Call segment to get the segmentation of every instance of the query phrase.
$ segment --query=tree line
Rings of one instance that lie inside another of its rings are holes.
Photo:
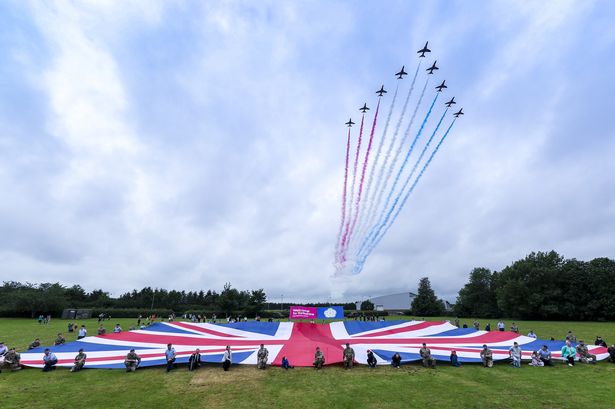
[[[170,290],[147,287],[140,290],[133,290],[114,298],[100,288],[87,293],[80,285],[66,286],[59,283],[49,283],[35,284],[10,281],[0,286],[0,316],[27,316],[34,317],[40,314],[52,314],[57,316],[66,308],[92,309],[96,311],[115,312],[114,316],[121,316],[123,311],[145,309],[154,313],[170,312],[181,313],[190,311],[206,313],[256,315],[265,309],[267,297],[263,289],[251,290],[238,290],[227,283],[220,293],[214,290],[184,291]],[[277,308],[278,304],[269,304],[268,308]]]
[[[455,313],[460,316],[490,318],[505,317],[521,319],[550,320],[615,320],[615,261],[607,258],[597,258],[590,261],[582,261],[574,259],[566,259],[553,250],[549,252],[534,252],[499,271],[492,271],[486,268],[474,268],[470,274],[468,282],[459,292],[455,306]]]

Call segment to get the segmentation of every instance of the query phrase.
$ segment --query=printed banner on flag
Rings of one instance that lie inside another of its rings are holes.
[[[319,307],[317,313],[317,318],[322,319],[343,319],[344,315],[343,306],[332,306],[328,307]]]
[[[290,306],[290,312],[289,319],[317,319],[317,307]]]

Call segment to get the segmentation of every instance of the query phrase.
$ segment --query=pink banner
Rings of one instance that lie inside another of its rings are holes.
[[[317,319],[317,307],[290,306],[290,312],[289,319]]]

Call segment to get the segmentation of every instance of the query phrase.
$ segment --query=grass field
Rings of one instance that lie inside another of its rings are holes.
[[[250,366],[235,366],[227,373],[216,366],[207,366],[191,374],[183,366],[167,374],[160,368],[144,368],[129,374],[121,370],[85,370],[75,374],[61,368],[48,374],[35,368],[12,373],[5,371],[0,375],[0,408],[128,407],[164,408],[193,407],[258,408],[413,408],[426,406],[460,408],[615,408],[613,389],[615,382],[615,365],[604,361],[596,365],[576,365],[573,369],[559,364],[553,368],[535,368],[525,365],[519,370],[502,363],[489,370],[473,364],[454,369],[441,362],[436,370],[424,369],[417,364],[405,365],[399,371],[386,366],[371,370],[362,366],[346,372],[341,367],[333,366],[317,372],[310,368],[298,368],[286,371],[276,367],[262,372]],[[66,321],[54,320],[48,325],[39,325],[35,320],[15,319],[0,319],[0,340],[23,351],[35,336],[40,337],[43,345],[51,345],[58,331],[66,334]],[[523,334],[532,329],[542,338],[554,337],[561,340],[570,328],[578,337],[592,343],[596,335],[601,335],[609,344],[615,342],[615,323],[573,322],[539,322],[517,321]],[[126,330],[135,320],[115,319],[106,323],[108,331],[118,321]],[[86,325],[92,335],[97,326],[96,319],[77,323]],[[67,337],[67,342],[75,339],[77,334]],[[471,325],[472,319],[460,320]]]

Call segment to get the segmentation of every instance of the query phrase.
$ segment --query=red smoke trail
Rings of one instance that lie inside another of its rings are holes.
[[[362,172],[357,197],[355,203],[355,211],[350,229],[348,235],[349,237],[346,243],[346,247],[341,250],[346,253],[348,245],[352,236],[354,229],[356,225],[359,212],[361,199],[366,171],[368,166],[369,158],[376,126],[379,109],[380,102],[380,98],[379,98],[374,118],[367,149],[365,154],[365,158],[363,164]]]
[[[359,155],[362,141],[362,135],[364,124],[364,119],[365,113],[363,113],[361,118],[361,122],[360,129],[356,151],[353,169],[353,173],[350,198],[354,197],[354,190],[356,182],[356,171],[357,171]],[[339,261],[342,263],[346,261],[345,252],[346,242],[349,230],[350,224],[350,219],[352,216],[352,206],[350,206],[349,209],[348,219],[346,223],[345,229],[340,246]]]
[[[342,205],[341,210],[342,214],[341,219],[337,241],[337,245],[335,257],[336,257],[336,261],[339,261],[339,242],[341,237],[346,215],[347,195],[348,168],[349,161],[350,143],[350,139],[351,129],[349,125],[348,129],[347,144],[346,151],[345,168],[343,188]]]

